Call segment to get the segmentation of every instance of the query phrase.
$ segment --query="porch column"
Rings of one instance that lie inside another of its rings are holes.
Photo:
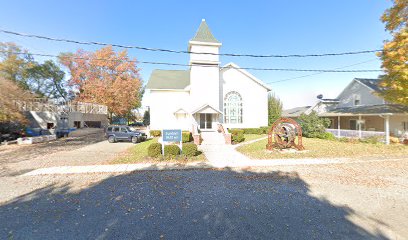
[[[361,124],[362,119],[360,114],[359,116],[359,120],[358,124],[359,136],[360,140],[362,137],[362,131],[361,127],[362,123]]]
[[[341,137],[340,134],[341,126],[340,121],[340,117],[339,115],[337,119],[338,123],[337,126],[338,128],[337,133],[337,137],[341,138],[339,137]]]
[[[386,115],[385,118],[385,141],[386,145],[389,145],[390,143],[390,136],[389,121],[389,115]]]

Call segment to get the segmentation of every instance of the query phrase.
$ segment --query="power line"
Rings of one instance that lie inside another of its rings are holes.
[[[207,53],[195,52],[180,50],[175,50],[159,48],[153,48],[145,47],[130,45],[126,45],[105,43],[92,41],[81,41],[61,38],[57,38],[39,35],[22,33],[6,30],[0,29],[0,33],[1,32],[18,36],[25,37],[34,38],[52,41],[71,43],[83,45],[113,46],[114,47],[128,49],[136,49],[140,50],[161,52],[189,54],[195,54],[216,55],[220,56],[241,57],[264,58],[295,58],[318,57],[337,56],[352,55],[374,53],[384,51],[380,49],[376,50],[355,51],[336,53],[309,54],[295,54],[283,55],[271,54],[267,55],[245,54],[223,53]]]
[[[245,67],[239,67],[238,69],[246,70],[265,71],[279,71],[302,72],[323,72],[321,73],[328,72],[343,73],[362,72],[382,72],[382,70],[365,69],[353,70],[319,69],[305,69],[283,68],[267,68]],[[177,63],[161,62],[147,61],[125,60],[112,59],[102,58],[92,58],[92,60],[103,61],[119,61],[135,63],[139,63],[155,65],[178,66],[190,67],[194,66],[207,67],[220,67],[217,65],[191,64],[183,64]],[[35,56],[50,57],[59,58],[59,56],[50,54],[30,53],[22,52],[0,51],[0,52],[21,55],[28,55]],[[70,57],[73,59],[91,60],[91,58],[75,57]]]
[[[319,72],[311,74],[296,77],[290,78],[285,79],[276,81],[268,82],[266,82],[267,84],[283,82],[294,80],[311,76],[320,75],[318,74],[323,74],[326,72]],[[335,68],[334,69],[334,70],[346,68],[354,66],[359,65],[370,62],[377,60],[378,59],[372,59],[370,60],[369,60],[353,64],[341,67]]]

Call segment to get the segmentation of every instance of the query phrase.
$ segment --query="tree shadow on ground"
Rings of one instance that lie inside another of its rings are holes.
[[[17,198],[0,206],[0,238],[21,239],[200,239],[373,239],[387,239],[380,231],[370,233],[347,219],[355,213],[347,207],[336,206],[325,200],[311,196],[308,185],[294,172],[255,173],[246,171],[238,172],[227,169],[222,170],[158,171],[145,171],[111,177],[78,192],[71,191],[68,185],[60,187],[51,185]]]

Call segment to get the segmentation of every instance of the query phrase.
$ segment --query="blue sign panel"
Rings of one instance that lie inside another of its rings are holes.
[[[182,131],[179,129],[174,129],[172,130],[163,130],[163,142],[181,142],[182,140]]]

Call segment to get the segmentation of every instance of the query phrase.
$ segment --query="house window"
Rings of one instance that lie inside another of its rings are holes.
[[[224,99],[224,122],[234,124],[238,123],[242,123],[242,114],[243,116],[242,107],[242,98],[240,94],[238,92],[232,91],[232,92],[227,93]]]
[[[74,127],[77,128],[81,128],[81,122],[79,121],[74,121]]]
[[[359,95],[355,95],[354,98],[354,105],[357,106],[361,104],[361,99]]]
[[[54,123],[47,123],[47,129],[51,129],[54,128]]]
[[[350,120],[350,129],[353,130],[357,130],[357,120],[353,119],[354,120]]]

